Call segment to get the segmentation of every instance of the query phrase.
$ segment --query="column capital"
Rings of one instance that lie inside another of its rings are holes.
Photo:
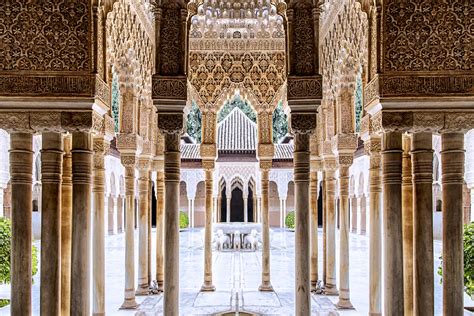
[[[166,135],[181,135],[183,130],[184,116],[183,112],[172,112],[170,113],[158,113],[158,127],[161,132]]]
[[[273,159],[274,153],[274,147],[273,143],[260,143],[258,144],[257,157],[258,157],[260,161],[267,160],[271,161]]]
[[[137,156],[133,155],[122,154],[121,157],[121,162],[123,166],[127,169],[127,168],[131,168],[135,169],[138,162]]]
[[[357,147],[357,137],[356,135],[351,133],[352,134],[339,134],[335,135],[332,139],[332,150],[336,155],[340,155],[342,154],[344,155],[348,153],[353,154]]]
[[[298,134],[307,135],[312,134],[316,128],[317,119],[316,112],[305,112],[301,113],[295,112],[297,113],[291,113],[291,130],[293,134],[298,135]]]
[[[141,156],[138,158],[138,162],[137,167],[140,172],[148,172],[150,168],[151,164],[150,157],[148,156]]]
[[[270,160],[260,160],[259,165],[260,168],[262,172],[268,172],[272,167],[272,161]]]
[[[205,171],[206,172],[212,172],[214,170],[215,166],[215,161],[213,160],[204,160],[203,158],[202,163],[202,167]]]
[[[324,157],[323,163],[323,167],[325,171],[335,171],[337,168],[336,160],[335,157],[331,156],[333,157]]]

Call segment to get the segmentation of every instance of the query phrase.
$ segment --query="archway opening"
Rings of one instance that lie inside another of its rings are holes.
[[[231,212],[230,221],[233,222],[244,222],[244,206],[243,193],[241,189],[237,187],[232,190],[231,205]]]

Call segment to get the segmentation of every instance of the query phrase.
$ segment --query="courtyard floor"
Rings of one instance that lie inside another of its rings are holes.
[[[229,311],[244,311],[267,315],[292,315],[294,311],[294,232],[272,228],[271,239],[271,279],[275,292],[266,293],[257,291],[261,278],[261,252],[213,252],[213,274],[216,291],[209,293],[199,292],[203,278],[203,242],[204,234],[202,228],[180,232],[180,315],[209,315]],[[350,233],[350,279],[351,299],[355,310],[337,310],[334,305],[338,298],[312,294],[312,315],[368,315],[369,282],[368,275],[368,237]],[[138,296],[136,301],[141,304],[137,310],[118,310],[123,300],[124,278],[124,234],[106,236],[106,315],[162,315],[163,304],[162,295]],[[441,250],[441,242],[434,241],[435,263],[435,315],[442,315],[442,293],[439,276],[436,274]],[[33,292],[33,314],[39,316],[39,273],[34,277]],[[11,288],[7,285],[0,285],[0,297],[9,297]],[[11,314],[8,306],[0,310],[0,315]],[[320,229],[319,236],[319,249],[322,250],[322,233]],[[474,305],[465,295],[466,305]],[[320,273],[322,273],[322,256],[320,256]],[[155,275],[153,262],[152,264],[153,276]],[[155,241],[154,230],[152,240]],[[154,250],[151,258],[155,258]]]

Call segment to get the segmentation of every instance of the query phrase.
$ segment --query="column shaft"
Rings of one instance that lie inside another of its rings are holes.
[[[350,200],[351,218],[351,232],[356,233],[357,233],[357,224],[358,218],[357,213],[358,209],[357,204],[357,197],[353,196]]]
[[[350,165],[340,164],[339,170],[340,200],[340,239],[339,237],[340,246],[339,250],[340,254],[340,268],[339,273],[340,277],[339,300],[336,306],[341,309],[352,309],[353,307],[350,301],[349,276],[349,202],[349,169]],[[348,157],[339,157],[343,159]],[[352,157],[350,157],[351,163],[352,161]]]
[[[247,223],[248,221],[248,198],[246,197],[243,198],[244,208],[244,222]]]
[[[361,235],[365,235],[366,231],[367,221],[367,207],[366,205],[367,203],[365,195],[362,195],[359,199],[358,197],[358,201],[360,212],[360,233]]]
[[[322,278],[325,288],[325,285],[327,281],[327,246],[326,242],[327,236],[327,224],[326,219],[327,221],[326,202],[326,183],[325,179],[326,177],[326,173],[323,169],[322,174],[321,188],[322,206],[322,214],[323,234],[323,238],[322,243],[323,249],[323,267],[322,265],[323,270]]]
[[[117,233],[122,233],[123,231],[123,219],[124,217],[123,212],[124,200],[122,195],[120,195],[116,198],[117,208]]]
[[[111,193],[108,198],[108,233],[109,235],[113,235],[114,233],[114,219],[115,219],[114,215],[114,211],[115,205],[114,206],[115,198]]]
[[[166,134],[165,139],[164,167],[165,187],[165,239],[166,243],[164,259],[165,260],[164,291],[164,314],[172,316],[179,315],[179,195],[180,167],[179,134]]]
[[[122,162],[125,168],[125,216],[125,278],[124,301],[121,306],[121,309],[135,309],[138,305],[135,298],[135,285],[134,281],[135,275],[135,247],[134,239],[135,217],[135,172],[136,156],[121,156]]]
[[[336,263],[335,240],[335,224],[336,226],[335,217],[335,171],[330,169],[325,171],[326,182],[325,180],[326,192],[326,199],[325,203],[326,209],[326,247],[326,271],[325,294],[330,295],[338,295],[338,292],[336,282],[336,271],[335,267]]]
[[[32,173],[33,163],[32,134],[24,133],[12,133],[10,136],[10,163],[11,185],[11,211],[12,229],[11,252],[11,315],[31,315],[31,296],[32,274],[31,270],[32,226]]]
[[[382,190],[381,163],[380,148],[377,150],[370,152],[369,187],[369,213],[370,222],[369,223],[369,281],[369,315],[382,315],[382,219],[381,215],[382,211]],[[380,146],[380,141],[376,140],[377,146]]]
[[[296,134],[294,158],[295,199],[296,218],[295,219],[295,270],[296,276],[295,281],[295,296],[296,294],[295,307],[295,315],[311,315],[310,262],[310,243],[311,211],[309,193],[310,176],[309,178],[310,166],[309,139],[309,134]]]
[[[41,226],[41,257],[40,310],[42,315],[60,315],[60,300],[61,276],[60,272],[61,208],[61,180],[63,152],[62,137],[61,133],[52,133],[48,132],[42,134],[41,169],[42,195]]]
[[[93,175],[93,196],[94,200],[93,207],[94,207],[93,214],[93,293],[92,297],[93,301],[93,315],[105,315],[105,226],[105,165],[104,156],[109,144],[100,136],[94,138]]]
[[[158,170],[157,173],[157,177],[156,196],[157,200],[156,213],[156,279],[158,286],[159,290],[163,291],[164,279],[164,194],[164,174],[162,170]]]
[[[442,149],[441,153],[442,171],[442,192],[443,204],[442,203],[443,228],[443,314],[447,315],[460,316],[464,314],[463,307],[464,265],[463,250],[463,182],[465,153],[464,148],[464,134],[458,132],[442,133]]]
[[[318,282],[318,234],[318,190],[317,171],[313,171],[310,175],[310,198],[311,212],[310,229],[311,249],[310,247],[311,255],[311,266],[310,273],[311,287],[312,291],[317,290]]]
[[[261,179],[262,201],[262,245],[262,282],[258,289],[261,291],[273,291],[270,278],[270,247],[269,224],[269,198],[268,194],[269,184],[269,168],[261,168]]]
[[[204,250],[204,283],[201,288],[201,291],[214,291],[215,287],[212,281],[212,210],[213,178],[213,169],[208,167],[205,171],[205,212],[205,227]]]
[[[149,182],[148,175],[148,160],[144,161],[140,160],[139,165],[139,208],[138,215],[139,237],[138,269],[138,284],[136,292],[136,295],[146,295],[149,293],[148,272],[148,211],[149,213],[148,204],[148,186]]]
[[[411,141],[409,135],[404,135],[403,138],[402,174],[402,208],[403,224],[402,228],[403,240],[403,254],[404,290],[404,311],[407,316],[413,315],[414,310],[413,307],[413,230],[413,192],[412,177],[411,146]]]
[[[90,303],[91,295],[90,291],[91,271],[90,265],[91,253],[91,210],[92,156],[92,135],[88,132],[74,132],[72,136],[72,171],[73,193],[72,245],[71,282],[71,300],[70,307],[72,316],[86,315],[90,315]]]
[[[412,151],[413,191],[413,240],[414,250],[413,267],[414,281],[413,285],[414,307],[415,315],[434,315],[434,275],[433,266],[434,262],[433,253],[433,209],[432,205],[433,175],[433,162],[432,133],[420,132],[422,133],[414,133],[412,137]]]
[[[228,196],[231,196],[231,192],[227,197],[227,203],[226,207],[227,205],[226,212],[226,221],[228,224],[231,220],[231,197]]]
[[[70,293],[71,287],[70,283],[71,277],[71,249],[72,227],[72,156],[71,151],[72,143],[72,139],[71,135],[67,135],[63,140],[64,144],[63,169],[62,176],[61,199],[61,266],[60,270],[61,274],[61,288],[60,292],[61,296],[61,315],[69,315],[70,311]]]
[[[401,196],[402,164],[402,136],[400,132],[385,132],[383,136],[382,147],[382,152],[383,188],[384,192],[383,197],[384,206],[383,221],[384,232],[383,236],[384,250],[384,315],[391,316],[403,315],[404,308],[403,287],[403,250],[402,227],[402,200]],[[371,236],[371,239],[376,237]]]

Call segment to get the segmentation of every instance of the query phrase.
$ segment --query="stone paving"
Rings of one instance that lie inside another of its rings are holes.
[[[294,308],[294,233],[272,228],[271,239],[271,278],[275,292],[266,293],[257,291],[261,277],[261,252],[213,252],[213,269],[215,292],[207,293],[199,292],[203,278],[203,240],[204,236],[202,228],[194,231],[183,231],[180,235],[180,315],[211,315],[230,311],[249,312],[265,315],[292,315]],[[124,234],[106,236],[106,315],[126,315],[149,316],[162,315],[162,295],[136,297],[140,307],[136,310],[118,310],[123,300],[124,286]],[[350,275],[351,297],[355,310],[337,310],[334,305],[338,298],[312,294],[312,315],[368,315],[368,237],[350,233]],[[442,293],[439,276],[435,273],[435,315],[441,315],[442,301]],[[39,274],[34,277],[32,302],[34,315],[39,315]],[[435,259],[435,272],[439,264],[439,257],[441,250],[441,242],[434,241]],[[0,285],[0,297],[9,297],[10,289],[8,285]],[[0,315],[10,315],[9,306],[0,310]],[[319,249],[322,249],[322,234],[320,229],[319,240]],[[474,307],[474,303],[465,297],[466,304]],[[320,254],[320,273],[322,273],[322,258]],[[154,230],[152,240],[155,241]],[[151,258],[155,258],[154,250]],[[137,245],[134,250],[139,251]],[[138,241],[137,234],[134,240]]]

